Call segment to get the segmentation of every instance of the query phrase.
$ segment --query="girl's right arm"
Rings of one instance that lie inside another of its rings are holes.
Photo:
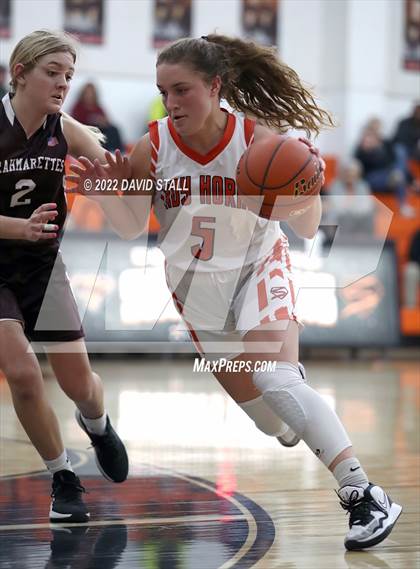
[[[151,156],[149,134],[144,135],[135,147],[128,161],[118,153],[114,157],[99,146],[97,142],[77,124],[69,122],[66,129],[66,137],[69,143],[70,153],[74,156],[83,155],[79,159],[83,167],[77,166],[71,166],[73,174],[65,178],[69,181],[76,184],[76,188],[69,191],[89,197],[99,204],[116,232],[124,239],[135,239],[146,227],[150,212],[153,195],[153,191],[143,191],[141,181],[149,178]],[[119,196],[115,192],[99,191],[95,190],[101,180],[110,182],[114,188],[113,180],[118,180],[118,187],[122,189],[129,188]],[[85,184],[86,180],[90,181],[91,190],[87,193]]]
[[[150,184],[151,190],[142,188],[147,187],[146,181],[151,181],[150,171],[151,159],[151,146],[149,134],[147,132],[139,141],[134,148],[130,156],[129,161],[131,168],[131,182],[134,187],[129,192],[124,192],[122,198],[137,218],[140,234],[147,229],[147,225],[153,202],[154,190],[154,184]]]
[[[0,215],[0,239],[6,239],[34,241],[53,239],[57,237],[58,226],[49,223],[58,215],[56,203],[48,203],[42,205],[36,209],[28,219],[11,217]]]

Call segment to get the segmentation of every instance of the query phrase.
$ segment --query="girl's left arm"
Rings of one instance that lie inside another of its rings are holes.
[[[321,198],[318,194],[317,196],[309,197],[306,201],[308,208],[303,214],[287,220],[287,223],[298,237],[312,239],[316,234],[321,220],[322,210]],[[260,140],[275,133],[267,127],[260,124],[256,124],[254,134],[256,140]],[[321,162],[322,169],[325,170],[325,164],[319,154],[319,150],[315,147],[306,139],[301,138],[300,140],[308,146],[311,151],[316,155]]]
[[[309,209],[302,214],[293,218],[290,218],[287,222],[297,236],[303,238],[312,239],[316,235],[321,219],[322,212],[321,197],[319,195],[308,198],[307,202],[310,203]]]

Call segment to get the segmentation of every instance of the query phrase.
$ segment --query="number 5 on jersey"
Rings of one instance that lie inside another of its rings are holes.
[[[193,256],[202,261],[208,261],[214,256],[214,246],[215,228],[201,226],[204,223],[216,223],[216,217],[209,217],[195,216],[192,220],[192,226],[191,235],[201,237],[202,241],[201,245],[195,245],[191,247],[191,252]]]

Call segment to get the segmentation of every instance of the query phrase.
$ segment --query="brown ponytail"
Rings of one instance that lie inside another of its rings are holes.
[[[181,39],[163,49],[158,56],[157,65],[164,63],[185,63],[204,76],[205,81],[209,82],[217,75],[221,76],[222,86],[220,94],[234,109],[256,118],[271,127],[283,131],[287,125],[298,130],[305,130],[308,135],[312,133],[318,134],[323,127],[335,126],[329,113],[318,106],[309,90],[303,86],[296,72],[279,60],[274,49],[261,46],[253,42],[216,34],[212,34],[198,39]]]

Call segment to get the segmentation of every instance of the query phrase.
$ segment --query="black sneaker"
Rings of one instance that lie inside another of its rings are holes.
[[[83,421],[80,411],[77,408],[75,415],[79,426],[83,429],[90,439],[95,452],[95,460],[99,470],[106,479],[118,483],[125,481],[128,475],[128,458],[125,446],[112,426],[107,415],[106,428],[104,435],[96,435],[89,432]]]
[[[51,523],[61,523],[65,522],[76,523],[83,523],[89,521],[90,515],[83,501],[82,494],[86,491],[81,485],[78,477],[72,472],[68,470],[61,470],[53,474],[52,492],[51,494],[52,500],[49,517]]]
[[[373,546],[381,542],[389,535],[402,511],[402,507],[391,500],[381,487],[369,483],[369,486],[364,489],[358,486],[346,486],[341,488],[337,493],[340,499],[341,506],[350,513],[349,525],[350,529],[345,538],[344,545],[349,550],[359,550]]]

